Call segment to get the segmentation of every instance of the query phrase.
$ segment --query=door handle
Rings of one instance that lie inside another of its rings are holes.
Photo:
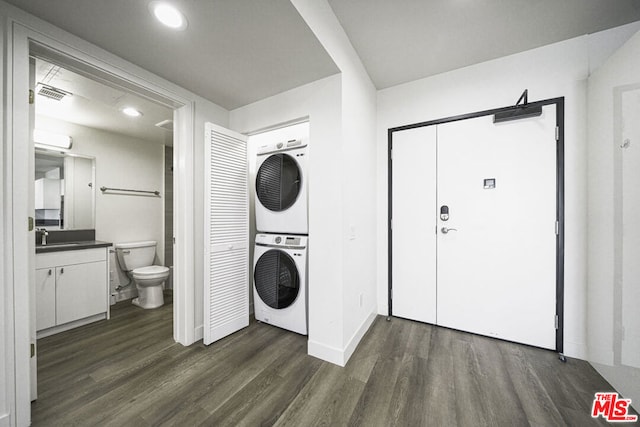
[[[451,231],[458,231],[457,229],[453,228],[442,227],[441,230],[442,233],[445,234],[449,233]]]

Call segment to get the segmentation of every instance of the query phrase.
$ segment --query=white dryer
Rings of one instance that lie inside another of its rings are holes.
[[[255,316],[256,320],[301,334],[307,335],[307,255],[308,237],[276,234],[258,234],[255,241],[254,258],[254,284],[253,288]]]
[[[308,228],[306,168],[308,153],[307,139],[294,139],[260,146],[257,151],[255,193],[255,207],[256,227],[259,232],[294,234],[308,234]]]

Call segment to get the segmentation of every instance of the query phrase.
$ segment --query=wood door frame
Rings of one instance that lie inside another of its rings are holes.
[[[556,314],[557,318],[556,339],[556,352],[560,353],[561,358],[564,362],[563,349],[564,336],[563,332],[564,324],[564,248],[565,244],[564,183],[564,97],[560,97],[527,103],[526,107],[536,108],[555,104],[556,110],[556,125],[557,129],[556,140],[556,219],[558,226],[556,237]],[[392,276],[393,244],[392,216],[393,212],[392,196],[393,192],[393,166],[392,162],[393,136],[394,132],[403,131],[423,127],[459,121],[507,112],[523,106],[519,105],[486,110],[401,126],[388,129],[388,211],[387,215],[388,235],[388,315],[390,318],[393,314],[392,296],[393,284]]]

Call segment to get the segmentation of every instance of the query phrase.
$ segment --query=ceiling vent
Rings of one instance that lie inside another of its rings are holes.
[[[37,94],[53,100],[60,101],[66,96],[70,96],[71,93],[45,84],[39,83],[36,88]]]
[[[168,131],[173,132],[173,120],[164,120],[160,122],[155,124],[155,126],[159,127]]]

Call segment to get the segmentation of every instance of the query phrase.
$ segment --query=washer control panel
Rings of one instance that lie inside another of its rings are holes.
[[[307,246],[308,240],[308,236],[286,235],[262,234],[257,234],[256,236],[255,243],[260,245],[267,246],[277,246],[288,247],[303,248]]]

